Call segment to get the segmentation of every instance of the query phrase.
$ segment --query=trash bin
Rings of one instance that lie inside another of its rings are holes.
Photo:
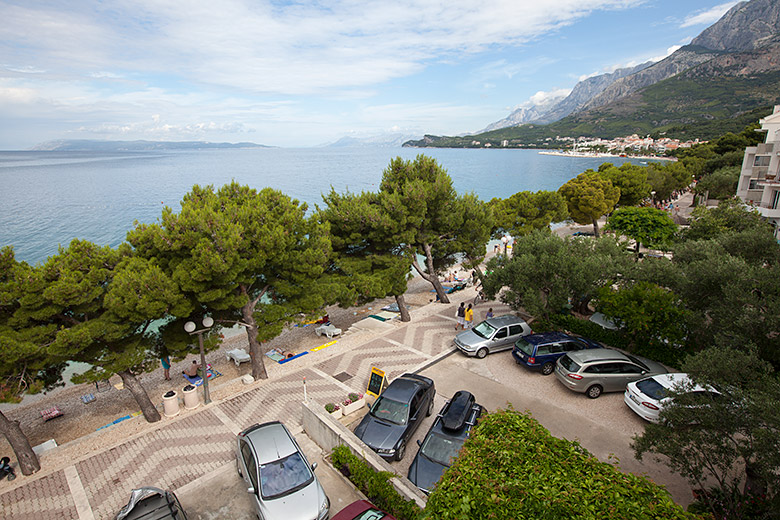
[[[165,417],[173,417],[179,414],[179,403],[177,393],[172,390],[163,394],[163,409]]]
[[[192,385],[188,385],[183,388],[183,395],[184,405],[185,409],[190,410],[197,408],[200,404],[200,400],[197,391],[197,387]]]

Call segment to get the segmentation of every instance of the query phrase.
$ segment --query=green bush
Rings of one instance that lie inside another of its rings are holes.
[[[491,519],[495,520],[554,519],[698,519],[674,503],[665,489],[645,478],[623,473],[610,464],[600,461],[575,442],[554,437],[530,415],[509,409],[484,416],[466,442],[459,456],[430,495],[424,514],[426,518],[441,520]]]
[[[537,325],[538,321],[534,323],[534,332],[540,332],[546,330],[566,330],[599,342],[606,346],[632,352],[670,367],[679,369],[683,360],[687,354],[684,348],[677,348],[664,344],[640,344],[632,348],[630,340],[625,333],[619,330],[612,330],[606,329],[593,322],[573,316],[557,315],[551,317],[551,323]]]
[[[332,452],[331,458],[333,465],[349,478],[352,483],[359,489],[379,508],[389,513],[399,520],[418,520],[422,512],[415,502],[404,499],[395,489],[389,481],[394,475],[388,472],[378,472],[366,464],[363,460],[355,456],[346,446],[342,445],[335,448]]]

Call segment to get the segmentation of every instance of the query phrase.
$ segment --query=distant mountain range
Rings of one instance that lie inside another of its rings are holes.
[[[327,147],[400,147],[406,142],[410,140],[417,139],[419,136],[406,135],[398,133],[394,134],[384,134],[368,137],[358,137],[346,136],[332,143],[323,145]]]
[[[138,140],[134,141],[79,140],[55,140],[39,144],[32,148],[33,151],[144,151],[179,150],[252,148],[270,148],[267,146],[249,142],[235,143],[215,143],[200,141],[184,141],[178,142]]]
[[[776,0],[754,0],[737,4],[717,22],[705,30],[688,45],[679,49],[661,61],[586,79],[576,85],[569,96],[541,110],[524,106],[525,113],[515,111],[503,120],[491,124],[482,133],[461,137],[426,136],[422,140],[406,142],[405,146],[439,147],[502,146],[505,140],[510,146],[540,146],[559,135],[574,137],[582,136],[612,138],[623,135],[661,133],[671,137],[697,137],[705,139],[736,130],[770,112],[773,104],[780,104],[780,3]]]

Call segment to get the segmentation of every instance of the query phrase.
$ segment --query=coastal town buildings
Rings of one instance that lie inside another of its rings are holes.
[[[737,195],[741,200],[757,209],[759,213],[769,221],[775,229],[775,238],[780,238],[780,105],[776,105],[772,114],[760,120],[761,128],[756,131],[766,132],[765,141],[757,146],[746,148],[741,171],[737,187]]]

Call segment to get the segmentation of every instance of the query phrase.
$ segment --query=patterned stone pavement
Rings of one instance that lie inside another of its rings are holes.
[[[61,470],[6,493],[0,496],[0,516],[17,520],[58,520],[78,518],[76,508],[65,476],[65,472]]]
[[[455,304],[435,310],[439,312],[399,327],[383,337],[376,337],[350,350],[323,361],[310,368],[301,368],[263,383],[242,394],[174,420],[81,461],[75,461],[74,465],[37,479],[0,495],[1,518],[26,520],[69,519],[85,520],[111,518],[127,500],[132,489],[146,484],[174,490],[201,477],[234,460],[235,434],[253,424],[280,419],[294,432],[301,429],[300,403],[304,398],[304,380],[308,398],[322,404],[343,399],[349,390],[361,392],[366,388],[372,365],[386,371],[389,380],[451,350],[454,322]]]
[[[233,460],[233,444],[235,438],[229,429],[209,410],[203,410],[135,439],[115,447],[76,464],[76,468],[81,479],[88,499],[96,518],[110,518],[128,499],[130,490],[146,485],[153,485],[165,489],[175,489]]]

